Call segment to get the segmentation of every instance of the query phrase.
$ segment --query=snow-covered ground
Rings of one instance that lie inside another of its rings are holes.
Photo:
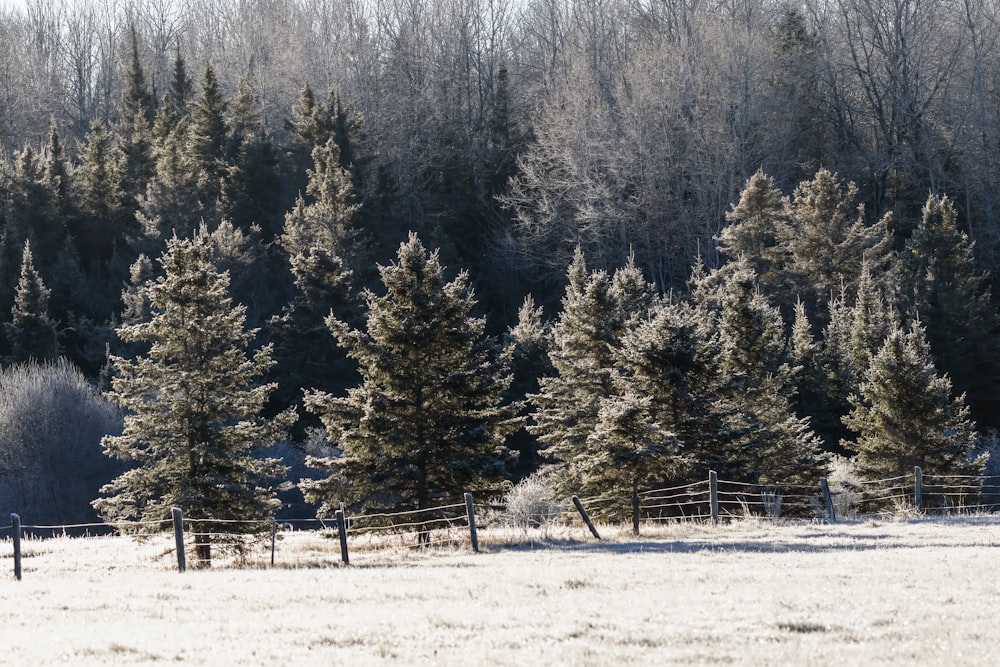
[[[337,541],[294,532],[278,543],[278,567],[174,571],[169,535],[139,544],[125,538],[62,539],[25,542],[24,580],[12,578],[11,541],[0,542],[0,664],[369,665],[651,665],[655,664],[824,665],[996,665],[1000,633],[1000,518],[979,518],[791,525],[748,521],[717,527],[694,525],[661,528],[639,538],[604,527],[608,540],[595,542],[579,529],[562,535],[483,534],[480,555],[461,547],[367,553],[357,544],[350,567],[338,567]]]

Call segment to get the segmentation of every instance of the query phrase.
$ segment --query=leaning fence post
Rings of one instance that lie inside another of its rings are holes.
[[[341,551],[342,561],[345,565],[349,565],[349,559],[347,537],[347,532],[345,516],[343,510],[336,510],[336,519],[338,530]]]
[[[467,491],[464,495],[468,518],[472,549],[475,553],[479,553],[479,545],[473,498],[472,494]]]
[[[718,481],[717,472],[713,470],[709,471],[710,508],[713,524],[718,525],[719,521]]]
[[[186,563],[184,547],[184,534],[182,510],[176,507],[171,510],[173,521],[178,567],[178,571],[182,573],[186,571]]]
[[[819,481],[824,502],[827,512],[828,521],[832,524],[836,522],[835,508],[832,502],[832,497],[829,486],[828,481],[826,477],[820,477]]]
[[[572,502],[582,517],[589,530],[596,539],[601,540],[600,536],[592,521],[579,498],[576,496],[572,496]]]
[[[922,471],[920,466],[915,466],[914,470],[915,480],[914,500],[916,509],[919,511],[922,505]]]
[[[11,516],[14,558],[14,575],[17,581],[22,579],[21,550],[21,522],[18,514],[12,512]]]

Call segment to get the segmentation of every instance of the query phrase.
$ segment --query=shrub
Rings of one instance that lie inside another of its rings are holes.
[[[104,456],[100,444],[103,435],[121,433],[122,419],[120,411],[97,391],[71,362],[61,359],[44,363],[27,362],[0,369],[0,511],[18,512],[29,523],[76,523],[93,521],[96,516],[90,504],[102,485],[114,477],[121,467]]]
[[[504,497],[505,510],[504,519],[506,524],[526,531],[530,528],[545,528],[560,517],[566,508],[566,502],[555,500],[552,485],[546,477],[538,473],[528,476],[510,489]]]

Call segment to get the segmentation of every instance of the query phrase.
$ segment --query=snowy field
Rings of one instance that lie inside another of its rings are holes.
[[[188,665],[711,665],[996,665],[1000,634],[1000,518],[983,518],[785,525],[749,521],[717,527],[693,525],[664,528],[634,540],[626,532],[597,543],[583,531],[537,536],[481,534],[483,552],[477,555],[459,547],[382,552],[353,551],[351,567],[337,567],[337,541],[290,533],[278,545],[278,568],[218,568],[176,573],[168,536],[140,544],[124,538],[61,539],[25,542],[24,580],[14,581],[10,541],[0,541],[0,625],[3,645],[0,664],[27,665],[183,664]]]

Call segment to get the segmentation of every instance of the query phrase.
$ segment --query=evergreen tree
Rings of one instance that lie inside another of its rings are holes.
[[[227,169],[227,152],[229,132],[226,117],[228,105],[221,93],[213,66],[208,65],[203,76],[200,96],[191,106],[192,114],[188,137],[187,149],[193,165],[197,172],[198,195],[202,208],[207,211],[215,211],[222,192],[222,181]]]
[[[121,172],[121,184],[124,204],[131,209],[135,208],[155,170],[155,161],[152,155],[153,134],[152,130],[157,114],[155,97],[149,87],[140,59],[138,38],[134,26],[130,26],[130,57],[125,74],[125,87],[122,97],[119,120],[117,124],[122,157]]]
[[[187,237],[194,234],[201,222],[211,212],[203,207],[199,197],[198,180],[200,172],[188,152],[188,122],[181,120],[166,135],[157,140],[154,150],[156,161],[155,173],[139,203],[140,207],[135,215],[146,236],[137,242],[138,251],[160,251],[166,239],[172,236]]]
[[[923,325],[938,367],[950,376],[958,392],[965,393],[975,414],[988,423],[997,425],[1000,412],[1000,366],[995,360],[997,319],[991,298],[988,275],[976,269],[974,246],[966,234],[959,229],[954,205],[949,199],[930,196],[925,203],[921,219],[900,256],[894,282],[898,290],[896,297],[901,311],[918,318]]]
[[[545,455],[556,461],[554,472],[557,490],[567,495],[578,492],[589,467],[599,454],[591,448],[597,444],[588,439],[596,427],[603,400],[616,396],[614,348],[628,329],[645,316],[653,301],[652,289],[642,278],[641,273],[631,264],[612,276],[603,271],[588,272],[582,250],[578,248],[568,270],[568,283],[563,301],[563,309],[552,330],[553,345],[548,355],[555,373],[539,380],[539,392],[528,397],[535,408],[532,413],[533,424],[527,428],[542,443]]]
[[[122,95],[121,112],[121,118],[126,123],[132,123],[138,115],[144,120],[147,126],[152,126],[156,111],[156,100],[149,87],[140,58],[138,36],[134,25],[129,25],[129,59],[125,73],[124,90]]]
[[[366,331],[355,330],[333,317],[327,318],[330,329],[351,358],[358,362],[362,383],[340,398],[316,391],[307,396],[307,406],[322,418],[332,443],[344,450],[341,458],[311,459],[310,464],[328,472],[328,478],[305,484],[306,498],[322,503],[321,512],[331,511],[341,499],[354,506],[382,510],[421,509],[453,501],[466,491],[493,490],[502,474],[503,436],[511,427],[512,408],[501,406],[502,395],[510,383],[506,359],[498,342],[484,334],[485,320],[471,316],[475,301],[464,272],[447,284],[436,252],[428,253],[414,234],[399,249],[397,262],[380,268],[386,294],[365,293],[368,310]]]
[[[782,293],[786,287],[785,267],[788,261],[786,248],[783,242],[786,237],[787,218],[785,201],[781,193],[775,186],[772,178],[758,170],[748,181],[736,206],[725,215],[729,225],[723,228],[716,239],[720,251],[730,259],[744,261],[751,267],[768,294]]]
[[[210,565],[214,535],[247,532],[247,525],[226,522],[236,520],[260,520],[259,529],[265,530],[278,507],[273,484],[286,470],[277,460],[255,456],[254,451],[282,439],[295,416],[289,411],[265,420],[260,414],[274,386],[258,382],[271,365],[270,348],[248,350],[256,332],[244,330],[245,307],[233,304],[228,294],[228,275],[218,272],[212,261],[210,241],[202,234],[190,240],[171,239],[160,261],[164,275],[146,286],[152,310],[151,320],[135,324],[122,324],[117,331],[123,341],[149,344],[149,352],[133,361],[113,356],[115,371],[111,398],[127,411],[123,435],[106,437],[103,442],[107,455],[136,465],[103,488],[104,497],[93,503],[107,521],[168,519],[171,507],[180,507],[188,518],[200,520],[195,540],[198,560]],[[239,538],[234,537],[224,544],[239,546]]]
[[[194,84],[187,72],[186,62],[178,48],[175,56],[174,65],[169,90],[165,99],[164,109],[177,120],[188,114],[188,105],[194,95]]]
[[[730,479],[759,483],[814,483],[822,473],[824,460],[819,451],[819,441],[808,425],[808,420],[795,416],[792,404],[797,369],[789,363],[781,318],[776,308],[770,305],[757,288],[753,271],[744,265],[728,275],[718,322],[722,395],[717,408],[725,411],[729,438],[716,469]]]
[[[242,83],[232,104],[226,152],[227,169],[222,181],[221,200],[221,215],[240,228],[247,229],[256,224],[263,230],[265,242],[269,242],[278,232],[284,205],[277,165],[277,155],[269,132],[262,119],[259,101],[247,84]]]
[[[353,271],[361,266],[359,231],[355,225],[355,217],[359,210],[349,175],[339,164],[339,149],[331,140],[313,151],[314,167],[309,173],[309,183],[306,190],[309,201],[300,196],[293,210],[286,215],[284,230],[280,240],[283,247],[293,262],[293,276],[295,273],[295,258],[319,251],[331,257],[341,257]],[[305,278],[295,274],[296,282]]]
[[[914,466],[920,466],[926,475],[977,475],[982,473],[986,460],[985,454],[974,459],[975,429],[963,396],[953,397],[950,379],[937,373],[922,326],[914,322],[908,333],[895,326],[873,359],[858,393],[851,396],[852,410],[843,421],[858,437],[844,445],[857,452],[855,468],[865,479],[874,480],[912,474]]]
[[[724,445],[725,431],[719,406],[720,350],[714,324],[701,310],[689,304],[664,300],[655,305],[650,316],[627,331],[614,351],[618,373],[615,379],[617,394],[649,397],[647,424],[659,424],[663,438],[658,445],[679,450],[669,466],[666,461],[647,482],[663,484],[704,478]]]
[[[56,359],[59,355],[56,326],[49,315],[49,292],[35,268],[29,242],[24,244],[20,278],[18,282],[11,322],[6,328],[12,352],[11,362],[16,363],[30,361],[43,362]]]
[[[857,205],[858,191],[854,183],[842,184],[836,174],[821,168],[811,180],[804,181],[797,186],[787,206],[788,225],[784,230],[784,240],[791,254],[789,270],[793,276],[791,285],[799,290],[799,294],[818,304],[824,303],[836,289],[844,289],[851,295],[856,288],[863,264],[880,275],[885,272],[891,240],[888,225],[888,215],[872,225],[865,224],[864,207]]]
[[[591,494],[612,494],[621,497],[628,495],[637,503],[639,489],[647,485],[659,483],[681,471],[684,462],[680,455],[681,441],[653,418],[651,408],[652,397],[626,392],[620,396],[612,396],[602,400],[595,429],[588,439],[588,449],[594,453],[594,458],[587,462],[583,469],[569,474],[580,484],[578,493]],[[638,509],[633,503],[633,512]]]
[[[540,378],[553,375],[554,371],[549,355],[552,345],[551,325],[543,320],[542,308],[535,305],[533,298],[529,294],[519,310],[517,323],[508,330],[507,337],[511,355],[512,382],[509,390],[510,402],[521,406],[522,416],[527,417],[531,406],[526,400],[529,395],[538,393],[540,388],[539,382]],[[538,440],[523,426],[509,436],[508,445],[518,453],[511,472],[517,480],[537,471],[542,464]]]
[[[114,147],[114,136],[98,121],[94,121],[81,147],[78,177],[81,214],[79,223],[72,234],[86,258],[108,260],[117,245],[124,246],[127,239],[136,233],[134,218],[126,206],[126,194],[123,188],[121,167],[123,155]]]

